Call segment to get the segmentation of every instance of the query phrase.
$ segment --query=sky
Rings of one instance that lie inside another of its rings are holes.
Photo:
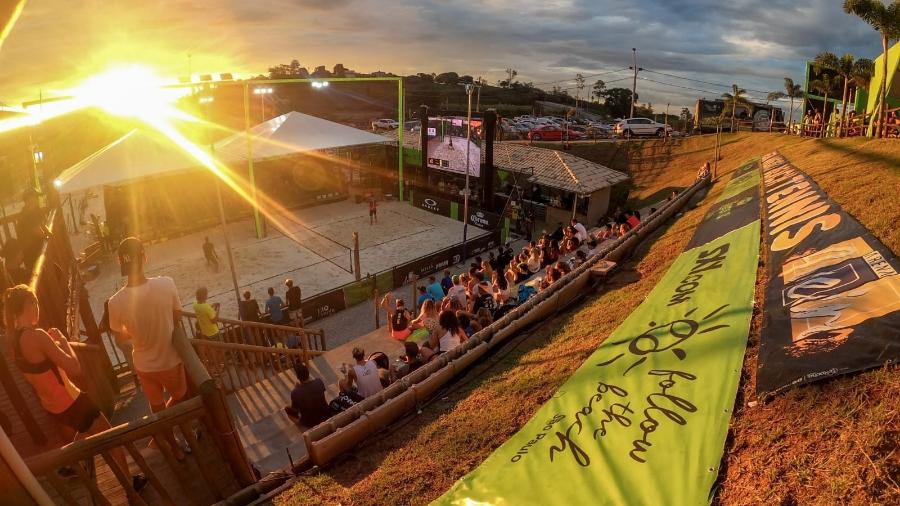
[[[784,75],[803,82],[804,62],[824,50],[874,59],[880,52],[880,38],[867,24],[843,12],[838,0],[423,0],[403,1],[371,0],[128,0],[30,0],[0,53],[0,102],[15,105],[22,101],[56,93],[105,68],[122,63],[144,63],[173,78],[193,73],[233,72],[244,76],[265,73],[267,67],[296,58],[307,68],[338,63],[363,73],[381,70],[401,74],[453,71],[498,81],[508,66],[517,70],[519,80],[571,88],[575,73],[585,74],[589,85],[601,78],[611,87],[631,87],[630,72],[622,69],[631,65],[632,47],[637,48],[638,66],[646,69],[638,82],[639,101],[652,103],[658,112],[669,102],[675,108],[692,105],[698,97],[717,98],[733,82],[750,91],[750,97],[764,100],[766,91],[782,90]],[[694,78],[714,84],[687,81],[662,74]]]

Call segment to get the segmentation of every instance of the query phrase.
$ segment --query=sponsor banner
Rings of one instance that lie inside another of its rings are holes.
[[[758,196],[744,203],[709,212],[696,232],[711,239],[684,250],[641,305],[619,326],[520,431],[497,449],[481,466],[457,482],[436,504],[595,505],[652,504],[706,505],[718,471],[739,380],[752,311],[759,247],[759,219],[743,225],[728,216],[744,214],[745,208],[758,210]],[[742,194],[743,190],[719,201],[720,205]],[[747,171],[759,169],[757,160]]]
[[[757,394],[767,395],[788,387],[873,367],[900,359],[900,263],[890,250],[825,194],[815,182],[776,152],[763,159],[763,175],[765,218],[764,237],[767,248],[769,281],[765,294],[765,321],[762,331],[757,377]]]
[[[302,301],[301,308],[303,314],[304,324],[319,320],[346,308],[343,289],[338,289],[323,293]]]
[[[463,259],[463,246],[459,244],[432,254],[395,267],[393,271],[395,289],[412,282],[414,276],[419,279],[431,274],[460,263]],[[467,241],[466,256],[471,257],[500,246],[500,231],[498,230]]]
[[[420,191],[415,191],[413,195],[413,204],[414,206],[439,215],[447,217],[451,217],[451,201],[446,199],[425,194]]]
[[[502,217],[501,215],[470,207],[468,219],[468,223],[473,226],[486,230],[494,230],[499,228],[501,223]]]

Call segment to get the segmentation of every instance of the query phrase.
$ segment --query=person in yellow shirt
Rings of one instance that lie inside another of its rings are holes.
[[[193,305],[193,311],[197,317],[197,323],[200,331],[201,337],[208,339],[219,340],[219,329],[217,323],[218,319],[219,303],[210,304],[207,302],[208,292],[207,287],[199,287],[196,292],[196,301]]]

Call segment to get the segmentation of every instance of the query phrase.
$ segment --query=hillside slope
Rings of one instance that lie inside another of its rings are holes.
[[[604,339],[643,300],[687,243],[700,219],[725,186],[720,182],[711,189],[709,195],[672,224],[657,232],[612,281],[606,290],[519,338],[462,377],[439,398],[319,474],[302,478],[293,488],[275,499],[275,504],[421,504],[437,498],[459,478],[480,464],[496,447],[517,431]],[[723,504],[899,504],[900,431],[900,375],[894,366],[795,389],[766,404],[752,406],[761,314],[755,314],[738,397],[714,502]],[[724,136],[720,172],[726,175],[748,158],[778,149],[796,165],[813,176],[830,196],[874,232],[894,252],[900,251],[900,172],[900,143],[887,141],[802,139],[766,134]],[[634,186],[631,197],[639,201],[689,184],[701,162],[712,158],[714,137],[695,137],[664,145],[659,141],[636,142],[626,147]],[[590,144],[573,147],[575,153],[602,163],[616,147]],[[765,282],[763,264],[759,271],[757,301]]]

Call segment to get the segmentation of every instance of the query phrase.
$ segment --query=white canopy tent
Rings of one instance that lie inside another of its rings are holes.
[[[151,129],[136,129],[67,169],[56,179],[55,184],[61,194],[78,192],[91,188],[176,172],[200,167],[201,163],[163,135]],[[389,143],[391,139],[320,118],[292,111],[259,124],[250,129],[253,143],[253,160],[258,161],[297,153],[354,146]],[[214,144],[216,158],[225,163],[245,162],[247,158],[247,138],[245,132],[239,132]]]
[[[100,186],[115,184],[141,178],[194,168],[200,166],[199,162],[163,135],[151,130],[135,129],[61,173],[54,182],[59,192],[64,194],[77,192]]]
[[[389,138],[306,114],[292,111],[259,124],[251,128],[254,162],[297,153],[354,146],[392,143]],[[247,160],[247,138],[245,132],[239,132],[215,144],[216,155],[225,161]]]

